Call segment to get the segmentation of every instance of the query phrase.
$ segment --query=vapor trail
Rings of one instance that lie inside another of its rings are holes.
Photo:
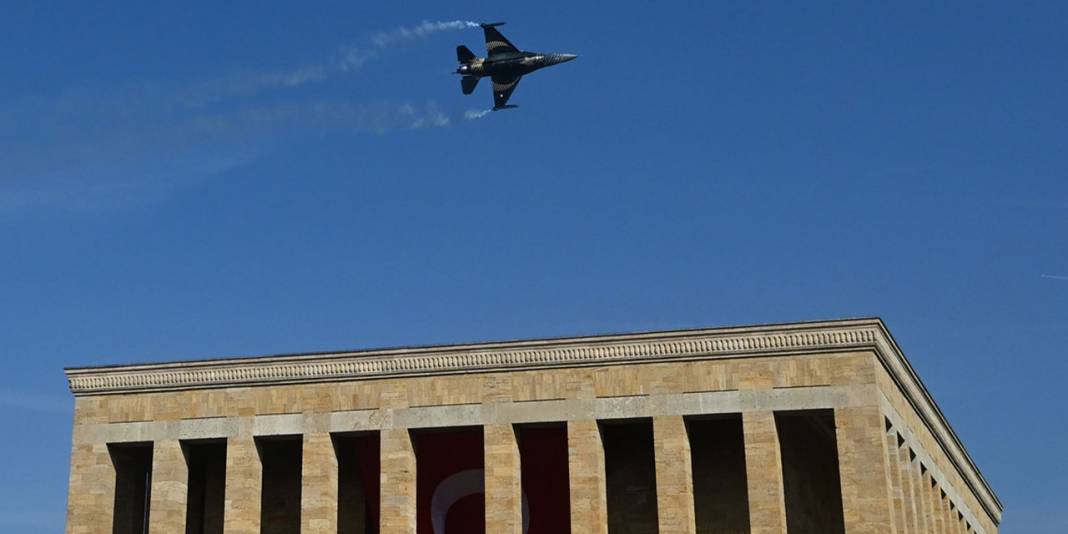
[[[375,47],[384,48],[398,41],[405,41],[420,40],[439,32],[481,27],[476,22],[455,20],[456,21],[424,21],[415,27],[402,27],[386,32],[380,32],[373,35],[371,39]]]
[[[274,88],[295,88],[314,83],[323,83],[334,77],[355,72],[369,62],[389,53],[391,49],[402,44],[424,40],[438,33],[479,27],[479,23],[463,20],[447,21],[424,21],[418,25],[401,27],[373,33],[367,41],[341,47],[331,56],[319,61],[284,70],[249,72],[221,79],[211,80],[199,84],[184,100],[191,107],[198,107],[239,95],[247,95]]]
[[[1058,275],[1042,274],[1041,277],[1047,279],[1057,280],[1064,281],[1068,281],[1068,275]]]
[[[464,119],[469,120],[477,120],[482,118],[491,112],[492,112],[492,109],[477,110],[473,109],[470,109],[464,112]]]
[[[279,139],[291,136],[332,132],[379,135],[397,131],[448,128],[468,117],[443,110],[432,101],[320,99],[299,90],[316,83],[327,84],[356,71],[365,63],[444,32],[479,27],[474,21],[432,21],[368,34],[354,46],[344,47],[302,64],[244,71],[177,84],[160,81],[114,82],[91,88],[75,88],[56,96],[40,95],[0,103],[0,218],[36,212],[48,207],[77,212],[89,212],[154,203],[189,185],[218,176],[253,161]]]

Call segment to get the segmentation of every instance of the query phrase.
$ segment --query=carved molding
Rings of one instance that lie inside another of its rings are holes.
[[[594,338],[572,341],[562,340],[555,345],[528,347],[511,348],[506,345],[489,348],[476,345],[463,348],[426,349],[374,351],[317,355],[186,362],[169,364],[72,369],[67,370],[69,386],[74,395],[121,393],[347,380],[535,368],[580,366],[644,361],[773,354],[817,350],[837,350],[875,345],[879,329],[868,326],[813,331],[722,334],[714,331],[667,333],[662,339],[628,340],[626,336],[616,336],[602,341]]]

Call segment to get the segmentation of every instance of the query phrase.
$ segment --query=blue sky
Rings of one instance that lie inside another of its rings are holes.
[[[383,7],[373,3],[189,2],[163,7],[141,3],[24,3],[5,6],[0,33],[0,340],[7,368],[0,378],[0,472],[0,531],[59,532],[63,525],[72,400],[64,387],[63,366],[869,316],[883,317],[1007,508],[1003,533],[1068,532],[1068,464],[1062,460],[1068,429],[1062,393],[1068,342],[1068,63],[1067,5],[1053,2],[940,4],[644,2],[495,4],[454,1]],[[423,21],[508,20],[504,33],[525,49],[579,53],[578,60],[530,76],[511,98],[520,109],[467,119],[491,103],[486,87],[463,97],[453,71],[455,44],[481,48],[479,30],[414,31]]]

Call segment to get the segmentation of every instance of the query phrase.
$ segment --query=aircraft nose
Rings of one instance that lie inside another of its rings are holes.
[[[574,59],[578,56],[575,54],[558,54],[558,62],[563,63]]]

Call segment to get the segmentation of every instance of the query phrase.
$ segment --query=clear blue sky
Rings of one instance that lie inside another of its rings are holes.
[[[132,2],[10,3],[0,18],[0,342],[6,370],[0,377],[0,531],[60,533],[64,520],[72,402],[64,384],[63,366],[772,322],[876,315],[883,317],[1007,508],[1003,533],[1068,532],[1068,427],[1063,390],[1068,372],[1068,40],[1066,3],[814,3],[618,2],[612,4],[405,2],[403,8],[349,0],[298,7],[282,2],[181,2],[167,8]],[[579,53],[579,59],[526,78],[511,99],[520,109],[466,119],[492,102],[486,87],[465,98],[454,75],[454,45],[482,46],[478,29],[403,34],[398,27],[465,19],[510,21],[503,32],[525,49]]]

